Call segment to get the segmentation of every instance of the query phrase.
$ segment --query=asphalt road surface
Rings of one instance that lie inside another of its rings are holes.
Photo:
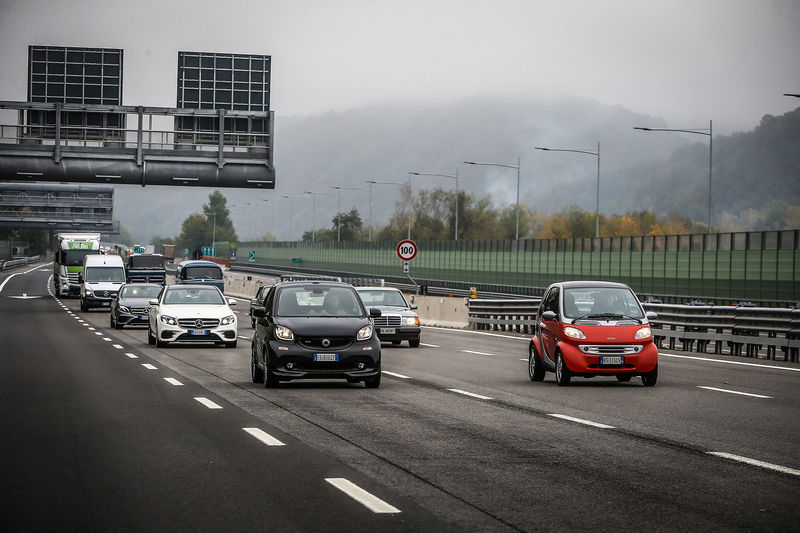
[[[210,346],[148,346],[145,328],[110,329],[107,311],[80,312],[78,299],[55,300],[47,289],[52,267],[42,265],[0,277],[0,412],[2,418],[0,528],[5,531],[101,530],[446,531],[650,530],[796,530],[800,521],[800,408],[800,366],[780,362],[662,352],[657,387],[644,388],[638,378],[624,384],[608,378],[574,379],[570,387],[557,387],[551,373],[543,383],[531,383],[526,375],[527,338],[508,335],[424,328],[421,347],[383,345],[383,384],[376,390],[339,382],[298,382],[271,389],[249,382],[250,330],[245,300],[238,306],[240,345],[235,349]]]

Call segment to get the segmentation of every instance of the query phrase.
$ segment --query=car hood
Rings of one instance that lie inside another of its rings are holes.
[[[95,292],[100,292],[105,291],[117,293],[124,282],[85,282],[86,288],[90,289]]]
[[[228,305],[224,304],[215,305],[213,304],[208,304],[188,305],[184,304],[182,305],[161,305],[159,309],[161,314],[171,316],[177,318],[222,318],[234,314]]]
[[[150,298],[120,298],[118,302],[120,305],[138,307],[149,307],[149,302]]]
[[[372,305],[366,307],[371,308],[375,308],[380,310],[382,315],[400,315],[415,316],[416,314],[414,311],[407,308],[396,307],[392,306],[376,306]]]
[[[275,323],[287,327],[293,331],[295,335],[304,336],[348,336],[355,335],[358,330],[363,327],[370,324],[369,320],[365,317],[275,317]]]

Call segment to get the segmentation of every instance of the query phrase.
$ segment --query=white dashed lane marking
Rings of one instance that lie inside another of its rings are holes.
[[[745,396],[766,399],[774,398],[770,396],[742,392],[724,389],[706,386],[698,386],[698,388],[714,391],[727,393],[732,394]]]
[[[269,446],[284,446],[284,443],[258,428],[241,428],[246,432],[263,443]]]
[[[171,384],[175,386],[183,386],[183,383],[174,378],[164,378],[164,380]]]
[[[368,492],[344,478],[325,478],[326,481],[375,513],[400,513],[400,510]]]
[[[582,424],[605,429],[614,429],[614,426],[599,423],[587,420],[560,414],[547,414],[549,416],[566,420]]]
[[[387,371],[382,371],[382,373],[391,376],[403,379],[411,379],[411,377],[400,374]]]
[[[155,370],[158,368],[150,364],[146,363],[141,365],[143,366],[143,367],[149,370]]]
[[[422,346],[435,348],[439,348],[441,346],[437,345],[431,344],[421,342],[420,345]]]
[[[475,351],[469,350],[461,350],[461,352],[478,355],[487,356],[495,356],[495,354]]]
[[[800,476],[800,470],[795,469],[762,461],[723,452],[708,451],[708,454],[727,459],[759,467],[784,473],[796,476]]]
[[[492,400],[493,398],[486,396],[457,389],[447,389],[445,390],[459,394],[464,395],[475,398],[485,400]]]
[[[125,353],[126,356],[130,358],[134,359],[138,358],[138,356],[132,353]]]
[[[221,409],[223,408],[219,405],[208,399],[204,397],[195,397],[194,399],[205,406],[210,409]]]
[[[118,344],[113,344],[112,346],[117,349],[123,349],[123,346]]]

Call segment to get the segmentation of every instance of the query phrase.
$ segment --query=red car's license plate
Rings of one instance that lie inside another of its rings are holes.
[[[620,356],[606,356],[604,357],[600,357],[599,363],[601,366],[612,365],[620,365],[624,364],[624,357]]]

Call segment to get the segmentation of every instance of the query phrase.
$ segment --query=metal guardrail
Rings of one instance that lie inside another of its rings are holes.
[[[365,277],[356,275],[344,276],[306,272],[299,270],[280,268],[280,269],[267,266],[234,263],[229,265],[229,270],[236,272],[249,272],[272,276],[278,278],[282,281],[328,280],[345,282],[355,286],[385,286],[384,280],[380,278]]]
[[[798,362],[800,358],[800,308],[764,308],[742,306],[679,305],[644,303],[645,310],[656,312],[658,317],[651,321],[655,342],[661,348],[708,354],[724,354],[754,358],[762,357],[775,360],[781,352],[784,361]],[[536,326],[535,317],[541,300],[535,299],[494,299],[490,300],[468,300],[469,322],[475,329],[509,331],[534,335]]]
[[[22,258],[17,258],[9,260],[0,260],[0,271],[4,271],[21,266],[31,264],[39,261],[40,255]]]

